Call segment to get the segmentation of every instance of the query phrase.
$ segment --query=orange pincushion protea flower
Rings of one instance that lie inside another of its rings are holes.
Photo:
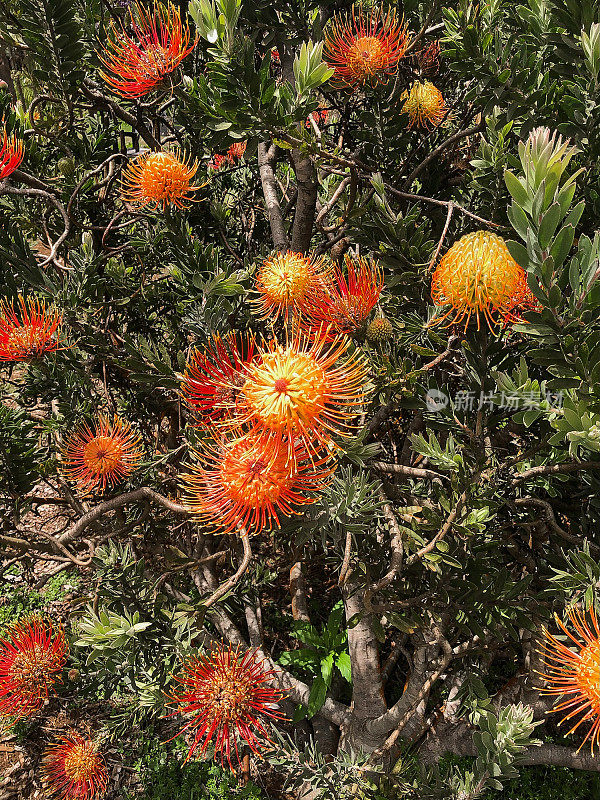
[[[280,515],[288,516],[299,513],[300,507],[315,502],[308,494],[320,491],[325,487],[332,472],[330,455],[317,458],[309,456],[299,443],[294,446],[293,460],[276,439],[268,439],[254,433],[244,433],[237,431],[233,438],[223,443],[205,446],[204,452],[200,454],[202,463],[194,465],[189,474],[183,476],[186,506],[202,520],[222,532],[229,533],[243,530],[248,533],[257,533],[266,528],[278,527]]]
[[[221,765],[226,757],[230,767],[233,750],[239,763],[238,743],[245,743],[254,754],[259,754],[270,741],[266,727],[268,719],[281,720],[286,718],[275,707],[285,694],[272,684],[276,676],[273,670],[263,667],[261,658],[256,650],[242,651],[220,644],[208,655],[194,656],[188,659],[175,679],[178,685],[168,697],[179,713],[190,715],[190,719],[178,735],[190,731],[195,736],[187,759],[196,753],[203,754],[212,741],[215,758],[220,755]]]
[[[402,98],[406,98],[402,110],[409,115],[409,128],[418,127],[426,128],[431,127],[437,127],[447,114],[447,108],[442,94],[430,81],[414,82],[409,93],[404,93]]]
[[[515,294],[524,279],[524,271],[512,257],[503,239],[498,235],[485,231],[478,231],[464,236],[455,243],[442,258],[432,277],[431,295],[435,304],[439,306],[451,305],[450,311],[432,322],[437,324],[454,312],[452,323],[460,323],[465,320],[465,331],[472,315],[476,316],[479,329],[481,313],[492,328],[499,322],[494,316]]]
[[[200,165],[196,160],[192,162],[180,157],[178,153],[169,151],[163,151],[143,154],[129,164],[123,176],[123,197],[126,201],[157,211],[160,207],[164,211],[171,204],[180,209],[187,208],[193,199],[192,194],[201,186],[190,184]]]
[[[350,420],[354,414],[353,408],[363,403],[366,395],[364,387],[367,376],[367,367],[364,357],[357,353],[348,354],[351,343],[345,335],[329,341],[329,328],[318,332],[312,342],[298,332],[285,346],[274,340],[269,343],[261,356],[247,368],[247,378],[243,388],[240,403],[245,412],[242,422],[250,424],[255,430],[275,435],[278,440],[294,441],[298,439],[309,452],[315,452],[320,446],[331,447],[331,435],[348,436],[351,432]]]
[[[235,408],[238,396],[245,381],[245,365],[251,363],[255,356],[255,342],[252,336],[238,339],[235,333],[230,333],[223,337],[215,335],[210,343],[203,351],[197,350],[193,352],[184,374],[181,386],[181,392],[184,398],[197,414],[200,421],[211,421],[230,414]]]
[[[9,302],[5,300],[0,301],[0,362],[16,362],[40,358],[43,354],[56,351],[61,347],[59,331],[62,320],[61,312],[51,309],[47,310],[44,302],[34,298],[25,298],[19,296],[16,306],[14,301]]]
[[[570,610],[569,620],[580,638],[576,638],[559,618],[555,617],[557,623],[562,630],[576,646],[576,650],[571,649],[546,630],[543,651],[545,656],[547,673],[541,673],[548,683],[543,693],[561,696],[565,699],[554,707],[553,712],[568,711],[560,723],[580,717],[568,733],[573,733],[583,723],[592,723],[580,748],[590,739],[593,755],[594,745],[600,745],[600,631],[593,607],[590,611],[591,624],[587,620],[584,612],[578,609]]]
[[[390,10],[385,14],[382,9],[374,8],[366,12],[360,4],[358,9],[354,6],[349,14],[342,16],[334,16],[330,27],[325,34],[324,57],[330,67],[335,70],[334,79],[342,85],[350,87],[362,87],[383,81],[396,72],[400,60],[406,53],[409,42],[408,30],[402,19],[397,19],[395,11]]]
[[[108,784],[108,774],[103,758],[93,741],[74,732],[63,736],[59,743],[47,748],[42,764],[42,769],[50,795],[58,800],[92,800],[105,792]]]
[[[147,11],[139,2],[129,8],[129,19],[132,31],[132,36],[124,28],[118,29],[113,22],[107,42],[98,57],[106,69],[100,73],[111,88],[122,97],[131,98],[142,97],[163,83],[167,76],[171,74],[194,48],[198,40],[190,41],[190,26],[182,24],[179,9],[170,3],[166,6],[156,0],[153,9]]]
[[[10,627],[0,639],[0,718],[16,720],[26,718],[42,707],[66,662],[69,648],[61,625],[54,627],[51,622],[37,615],[24,618]]]
[[[383,273],[378,266],[359,256],[355,257],[345,254],[347,277],[337,265],[334,272],[334,282],[320,287],[306,313],[311,328],[323,328],[330,324],[333,333],[354,334],[360,329],[379,300],[384,284]]]
[[[9,177],[18,167],[21,163],[23,159],[24,148],[22,140],[18,139],[14,134],[9,136],[3,126],[0,136],[0,181]]]
[[[328,273],[322,260],[298,253],[288,252],[284,253],[280,252],[264,261],[257,273],[256,288],[259,298],[255,301],[255,305],[262,319],[303,312],[307,310],[311,297],[323,281],[327,281]]]
[[[81,490],[86,491],[98,490],[103,492],[129,476],[137,467],[142,456],[141,437],[131,429],[129,423],[116,417],[112,421],[100,414],[92,429],[85,422],[76,429],[66,442],[63,451],[63,469],[68,478],[78,485]]]

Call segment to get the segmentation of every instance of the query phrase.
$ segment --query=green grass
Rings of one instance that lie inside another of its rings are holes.
[[[32,612],[44,610],[48,604],[64,598],[71,591],[64,588],[68,584],[71,588],[79,583],[79,575],[70,571],[63,571],[50,578],[41,591],[29,588],[25,583],[14,583],[4,577],[2,581],[3,589],[3,596],[0,608],[0,632],[8,625],[16,621],[21,617]],[[18,569],[14,567],[6,572],[8,576],[19,574]]]
[[[522,767],[518,778],[509,782],[501,792],[490,791],[484,796],[486,800],[597,800],[600,796],[600,774],[568,769],[563,767],[547,766],[537,766],[533,767]]]
[[[257,786],[252,783],[243,788],[238,787],[238,778],[212,761],[191,761],[182,764],[185,748],[182,743],[162,743],[149,732],[140,745],[138,760],[132,765],[139,772],[143,791],[142,795],[125,792],[122,800],[193,800],[238,800],[268,800]]]

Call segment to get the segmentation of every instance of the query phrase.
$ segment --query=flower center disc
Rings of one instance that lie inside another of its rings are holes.
[[[74,782],[81,782],[88,781],[95,771],[96,765],[96,755],[88,743],[82,743],[74,746],[65,758],[64,765],[65,772],[69,779]]]
[[[157,153],[144,164],[140,178],[140,187],[144,197],[155,200],[161,200],[182,196],[189,187],[189,178],[185,166],[181,164],[168,153]]]
[[[348,50],[348,65],[350,70],[357,76],[361,78],[374,75],[381,70],[384,62],[384,57],[382,43],[377,37],[371,36],[357,37]]]
[[[581,650],[579,663],[577,669],[576,681],[579,685],[582,692],[591,701],[591,711],[595,714],[600,713],[600,643],[594,643],[587,646]]]
[[[244,452],[244,444],[232,448],[230,453],[225,454],[220,467],[221,479],[231,498],[235,502],[239,502],[249,507],[261,508],[278,500],[283,492],[289,477],[289,471],[285,465],[285,458],[283,454],[277,456],[274,461],[269,462],[258,457],[255,449],[251,447]]]
[[[83,460],[90,471],[97,475],[103,475],[111,472],[119,465],[122,455],[122,448],[115,440],[109,437],[101,436],[97,436],[85,445],[83,451]]]
[[[323,411],[328,394],[328,381],[325,371],[311,355],[304,353],[295,353],[288,350],[279,349],[264,355],[260,363],[252,367],[243,390],[244,395],[249,408],[265,427],[279,431],[299,424],[304,427],[313,427]]]

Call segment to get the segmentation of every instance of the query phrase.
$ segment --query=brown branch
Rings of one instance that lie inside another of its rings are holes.
[[[525,480],[541,476],[559,474],[564,474],[586,470],[600,469],[600,461],[585,461],[581,462],[574,462],[536,466],[522,472],[514,473],[512,480],[513,485]]]
[[[437,543],[444,538],[451,529],[458,516],[462,510],[468,498],[468,492],[464,491],[461,495],[455,506],[449,514],[444,523],[438,532],[428,544],[409,557],[406,562],[409,566],[420,560],[426,555],[433,550]]]
[[[248,535],[244,530],[240,534],[240,538],[243,548],[243,557],[237,570],[233,575],[214,591],[206,601],[202,601],[203,608],[209,608],[231,590],[241,579],[247,570],[252,558],[252,553]]]
[[[300,620],[310,622],[305,586],[305,582],[302,567],[302,562],[296,553],[294,557],[295,559],[290,570],[289,579],[289,590],[291,597],[291,601],[292,615],[294,620]]]
[[[157,150],[162,148],[161,142],[156,138],[144,123],[126,110],[113,99],[107,96],[102,92],[100,87],[88,78],[86,78],[81,87],[84,94],[91,100],[95,102],[106,106],[111,109],[116,116],[136,130],[149,146]]]
[[[20,189],[9,185],[5,182],[0,182],[0,195],[5,194],[20,196],[35,197],[44,199],[52,205],[61,214],[64,224],[64,231],[52,245],[49,255],[39,265],[44,266],[52,261],[60,270],[64,267],[56,262],[56,255],[60,246],[65,240],[69,234],[71,226],[70,218],[61,202],[51,194],[45,190],[34,188]]]
[[[100,504],[86,513],[67,531],[59,537],[59,543],[67,544],[82,535],[88,526],[104,515],[128,504],[146,500],[150,500],[177,514],[189,514],[189,510],[184,506],[176,503],[163,496],[148,487],[142,487],[136,490],[115,497]]]
[[[265,203],[275,249],[279,251],[289,251],[289,242],[277,193],[277,185],[275,177],[275,169],[276,147],[274,143],[270,147],[265,143],[258,143],[258,159],[259,171]]]
[[[368,465],[377,471],[389,474],[403,475],[407,477],[428,479],[432,480],[437,479],[448,478],[444,474],[428,469],[411,467],[402,465],[383,462],[372,462]]]
[[[561,538],[570,543],[581,547],[582,543],[581,539],[575,535],[571,534],[562,528],[557,522],[551,504],[547,501],[540,498],[525,497],[514,500],[514,505],[518,507],[521,506],[529,506],[540,509],[543,512],[545,521],[548,527]],[[598,552],[600,549],[596,544],[590,541],[590,548]]]
[[[437,147],[429,153],[417,167],[411,173],[403,184],[403,189],[408,189],[421,172],[446,149],[457,141],[479,133],[485,129],[485,122],[482,118],[482,121],[476,125],[464,130],[455,133],[449,137]]]
[[[366,588],[364,594],[364,604],[367,611],[372,613],[381,611],[371,603],[371,599],[375,594],[388,586],[402,570],[404,554],[404,535],[399,525],[391,505],[387,501],[382,491],[380,496],[384,501],[382,508],[387,521],[391,536],[390,547],[392,554],[389,568],[386,574],[378,581],[374,584]]]

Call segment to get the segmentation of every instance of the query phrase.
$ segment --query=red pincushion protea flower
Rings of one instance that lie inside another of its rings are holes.
[[[257,533],[266,528],[278,527],[280,515],[288,516],[299,513],[303,506],[313,503],[316,498],[309,496],[324,489],[333,470],[329,454],[310,457],[301,444],[296,444],[291,458],[287,448],[276,439],[263,437],[259,434],[236,431],[231,439],[219,444],[207,445],[200,455],[200,463],[195,465],[190,472],[182,477],[185,489],[185,503],[201,520],[221,532],[228,533],[244,530],[248,533]]]
[[[331,68],[335,69],[334,80],[348,87],[362,87],[383,81],[396,72],[400,60],[406,53],[409,42],[407,28],[403,20],[396,17],[395,11],[391,10],[386,13],[375,8],[365,12],[361,4],[358,9],[354,6],[349,14],[342,16],[334,16],[330,27],[325,34],[324,58]]]
[[[416,57],[419,68],[424,75],[433,74],[437,73],[439,68],[440,46],[439,41],[435,40],[417,53]]]
[[[247,147],[247,142],[245,141],[233,143],[228,149],[227,154],[214,154],[208,166],[215,171],[228,164],[233,165],[243,157]]]
[[[23,619],[11,626],[0,639],[0,718],[17,720],[28,717],[42,707],[67,660],[68,646],[64,632],[61,625],[54,627],[50,621],[35,615]]]
[[[0,137],[0,181],[9,177],[18,167],[21,163],[23,159],[24,148],[22,140],[18,139],[14,134],[10,136],[7,133],[5,128],[3,127]]]
[[[164,211],[170,204],[180,209],[188,208],[193,198],[192,193],[202,187],[191,182],[199,167],[198,162],[183,158],[176,152],[164,151],[144,154],[128,165],[123,177],[123,197],[126,201],[157,211],[160,207]]]
[[[331,436],[349,436],[352,430],[350,421],[355,412],[354,408],[364,402],[366,394],[364,386],[368,371],[364,357],[358,353],[348,354],[351,343],[345,335],[329,341],[329,329],[318,331],[312,341],[298,332],[285,346],[272,339],[258,359],[247,367],[247,377],[240,399],[240,407],[243,412],[241,422],[280,440],[299,441],[310,453],[315,452],[321,447],[332,448]]]
[[[593,607],[590,611],[590,622],[587,621],[585,613],[578,609],[573,609],[569,614],[569,620],[580,638],[576,638],[556,615],[555,619],[558,625],[576,647],[575,651],[545,630],[546,641],[543,646],[547,672],[542,674],[548,683],[543,693],[561,696],[565,699],[554,707],[553,712],[568,711],[560,723],[579,717],[568,733],[573,733],[582,723],[592,723],[579,749],[590,739],[592,754],[596,745],[600,745],[600,631]]]
[[[431,294],[435,304],[439,306],[450,305],[450,309],[446,314],[433,320],[431,324],[438,324],[454,312],[451,324],[465,322],[465,331],[472,315],[476,315],[478,328],[480,324],[480,314],[484,316],[491,328],[497,327],[499,310],[509,303],[523,282],[525,273],[512,257],[503,239],[495,234],[485,231],[480,231],[465,235],[454,244],[442,258],[432,277]]]
[[[60,742],[46,749],[42,765],[42,769],[50,795],[58,800],[92,800],[105,792],[108,784],[108,774],[103,758],[93,741],[73,732],[62,737]]]
[[[227,159],[231,164],[235,164],[236,161],[241,160],[245,153],[247,146],[247,141],[242,141],[233,143],[228,149],[227,154]]]
[[[318,108],[316,111],[312,112],[312,117],[314,121],[317,126],[322,125],[326,125],[329,117],[329,113],[328,109],[324,108]],[[312,128],[310,116],[306,119],[305,126],[308,128]]]
[[[355,257],[345,254],[345,260],[347,275],[336,265],[334,273],[335,281],[329,284],[321,286],[318,292],[314,296],[311,304],[305,313],[312,329],[325,328],[329,323],[333,333],[354,334],[360,329],[379,300],[384,284],[383,273],[377,265],[361,257]]]
[[[212,169],[217,172],[223,166],[227,164],[228,160],[226,155],[219,154],[215,154],[212,158],[208,165]]]
[[[4,300],[0,301],[0,362],[16,362],[39,358],[46,353],[53,352],[61,348],[59,331],[62,320],[61,313],[53,309],[46,309],[44,302],[34,298],[25,298],[19,296],[17,302]]]
[[[164,79],[174,71],[195,46],[198,40],[190,41],[190,26],[182,24],[179,9],[170,3],[166,6],[156,0],[151,11],[137,3],[129,8],[129,19],[132,31],[132,36],[124,28],[118,29],[113,22],[107,42],[98,57],[106,69],[100,73],[111,88],[122,97],[131,98],[142,97],[163,83]]]
[[[287,252],[277,254],[265,260],[257,272],[256,291],[259,296],[254,304],[262,319],[272,318],[305,312],[308,308],[312,296],[323,283],[327,283],[330,276],[322,259],[318,259],[298,253]]]
[[[63,450],[63,469],[68,478],[78,485],[81,490],[86,491],[98,490],[103,492],[129,476],[137,467],[142,456],[141,437],[131,429],[129,423],[116,417],[112,421],[100,414],[92,429],[85,423],[79,426],[68,439]]]
[[[214,420],[230,414],[235,409],[238,396],[245,381],[245,365],[251,363],[255,356],[255,342],[253,337],[238,338],[234,332],[222,337],[215,335],[209,345],[202,351],[198,350],[194,351],[186,368],[181,386],[181,392],[184,398],[197,414],[201,422]]]
[[[423,128],[436,127],[440,124],[447,114],[447,108],[442,94],[430,81],[414,82],[409,93],[403,93],[404,102],[403,111],[409,115],[409,128],[419,127]]]
[[[241,651],[220,643],[211,654],[191,657],[183,666],[180,674],[174,677],[178,685],[168,697],[177,710],[173,713],[190,714],[190,719],[177,736],[189,731],[195,736],[188,755],[188,760],[197,752],[202,755],[212,741],[216,759],[219,755],[223,765],[225,756],[232,769],[231,756],[233,750],[239,763],[238,744],[246,744],[254,754],[259,754],[270,741],[266,726],[268,720],[281,720],[286,718],[275,707],[285,694],[273,685],[276,676],[273,670],[264,668],[257,650]]]

